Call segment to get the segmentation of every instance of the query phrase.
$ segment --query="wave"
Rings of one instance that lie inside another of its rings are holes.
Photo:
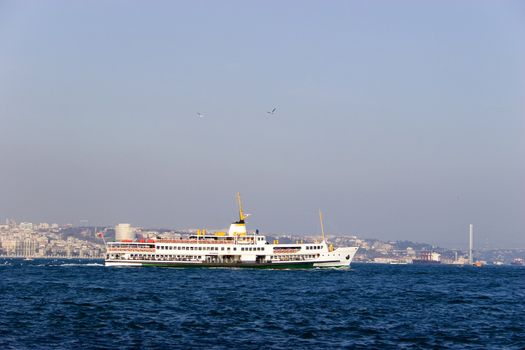
[[[86,266],[90,267],[97,266],[104,266],[104,264],[96,263],[62,263],[64,264],[52,265],[53,266],[60,266],[69,267]]]

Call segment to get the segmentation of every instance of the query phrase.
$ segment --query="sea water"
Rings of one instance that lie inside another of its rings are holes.
[[[352,348],[359,349],[391,348],[422,349],[432,348],[455,349],[525,349],[525,268],[507,266],[481,267],[352,264],[352,269],[273,270],[231,269],[127,268],[104,267],[102,261],[82,261],[37,259],[30,261],[15,259],[0,259],[0,349],[108,349],[164,349],[187,348],[236,349],[322,349]]]

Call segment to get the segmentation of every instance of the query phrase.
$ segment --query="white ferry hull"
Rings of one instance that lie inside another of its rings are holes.
[[[247,268],[290,269],[327,268],[334,268],[349,267],[354,256],[357,251],[357,247],[350,247],[346,248],[339,248],[331,252],[326,253],[315,259],[282,261],[252,262],[240,261],[224,263],[212,263],[204,261],[181,261],[159,260],[150,260],[134,261],[119,259],[118,260],[106,259],[105,266],[136,267],[169,267],[190,268],[194,267],[211,268]]]

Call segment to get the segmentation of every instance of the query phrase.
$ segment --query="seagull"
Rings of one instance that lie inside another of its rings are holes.
[[[272,111],[267,111],[268,114],[273,115],[275,114],[273,113],[275,113],[277,108],[273,108]]]
[[[197,116],[200,118],[203,118],[205,115],[199,112],[197,112]]]

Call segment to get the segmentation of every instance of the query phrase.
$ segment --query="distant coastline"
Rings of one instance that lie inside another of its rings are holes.
[[[104,239],[111,241],[114,237],[114,230],[110,227],[81,226],[77,227],[70,224],[63,225],[43,223],[37,224],[24,222],[20,223],[8,219],[4,225],[0,225],[0,258],[27,259],[75,259],[90,260],[105,259],[105,248],[104,241],[98,233],[104,231],[106,235]],[[452,249],[439,247],[431,244],[403,240],[397,241],[384,241],[377,239],[368,239],[348,234],[344,235],[338,234],[329,237],[329,241],[336,246],[360,246],[353,262],[387,264],[411,264],[413,259],[417,259],[426,254],[435,253],[437,258],[443,264],[461,265],[467,263],[467,246],[463,249]],[[474,248],[474,259],[486,265],[504,265],[519,264],[520,259],[525,261],[525,249],[478,249]],[[196,232],[196,229],[147,229],[137,228],[139,235],[146,238],[177,238],[184,234]],[[313,235],[303,236],[284,234],[275,235],[267,234],[269,240],[276,239],[283,243],[292,243],[319,240],[320,237]]]

